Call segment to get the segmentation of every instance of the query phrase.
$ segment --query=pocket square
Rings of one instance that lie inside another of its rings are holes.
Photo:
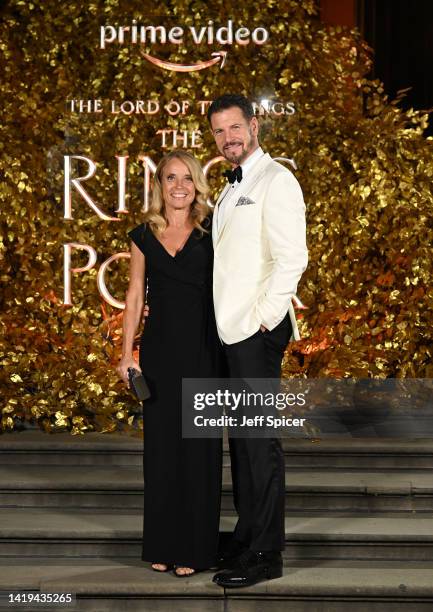
[[[236,204],[236,206],[238,206],[251,205],[255,203],[254,201],[249,198],[245,196],[241,196]]]

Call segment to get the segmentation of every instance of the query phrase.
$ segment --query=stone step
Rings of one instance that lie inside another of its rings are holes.
[[[317,469],[347,468],[364,469],[394,469],[409,470],[418,469],[433,470],[433,438],[404,439],[392,438],[354,438],[349,436],[344,437],[321,439],[283,439],[282,443],[285,454],[286,467],[293,467]]]
[[[433,480],[426,470],[410,471],[391,470],[385,471],[333,470],[286,469],[286,511],[302,511],[405,512],[409,511],[430,512],[433,506]],[[143,481],[141,468],[136,466],[73,466],[8,465],[0,467],[0,507],[90,508],[109,509],[141,509],[143,504]],[[223,468],[222,512],[234,513],[230,468]]]
[[[425,517],[414,514],[398,515],[374,515],[368,516],[340,513],[329,515],[305,513],[287,515],[285,522],[286,548],[284,553],[287,560],[321,559],[338,559],[420,561],[433,562],[433,543],[432,516]],[[0,509],[0,557],[130,557],[140,558],[142,525],[142,513],[135,511],[103,511],[98,510],[84,511],[61,509],[14,509]],[[232,532],[236,521],[235,517],[222,516],[220,527],[222,532]]]
[[[141,466],[143,442],[141,438],[118,433],[106,434],[90,432],[84,435],[73,436],[68,433],[47,434],[39,430],[27,430],[20,432],[13,432],[0,435],[0,465],[80,465]]]
[[[21,465],[15,466],[7,465],[0,467],[0,507],[34,507],[109,508],[125,508],[140,509],[143,505],[143,479],[141,466],[125,466],[111,465],[107,466],[71,465],[60,466],[56,465]]]
[[[21,432],[3,433],[0,437],[0,465],[57,465],[142,465],[142,439],[124,434],[102,434],[93,432],[78,436],[73,436],[68,433],[47,434],[38,430],[26,430]],[[305,439],[282,439],[287,467],[318,468],[353,468],[378,469],[387,468],[433,470],[433,438],[418,438],[413,440],[393,438],[355,438],[342,436],[337,438],[317,440]],[[227,442],[225,443],[225,462],[229,462]]]
[[[424,470],[413,471],[387,470],[328,470],[293,469],[286,467],[286,489],[285,504],[286,512],[312,511],[347,512],[431,512],[433,507],[433,480],[429,473]],[[223,475],[223,486],[222,509],[228,512],[233,512],[232,486],[229,469],[225,469]]]
[[[262,583],[249,588],[224,590],[212,583],[213,572],[202,572],[190,578],[179,580],[171,574],[157,574],[139,559],[119,558],[110,559],[70,559],[36,558],[0,559],[0,592],[9,590],[74,593],[78,599],[74,610],[90,612],[116,612],[123,610],[138,612],[262,612],[345,612],[430,612],[433,607],[433,563],[371,562],[356,561],[286,562],[282,578]]]

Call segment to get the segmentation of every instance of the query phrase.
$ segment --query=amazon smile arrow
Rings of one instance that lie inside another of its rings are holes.
[[[150,62],[163,69],[179,72],[189,72],[202,70],[218,63],[221,61],[220,68],[224,66],[226,59],[227,51],[220,51],[212,53],[212,56],[216,56],[214,58],[206,61],[202,61],[195,64],[188,65],[169,62],[154,57],[142,51],[140,51],[143,57]]]

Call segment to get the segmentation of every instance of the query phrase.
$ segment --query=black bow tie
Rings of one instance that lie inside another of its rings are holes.
[[[240,165],[233,170],[227,170],[222,174],[226,177],[230,184],[236,183],[234,182],[236,181],[241,182],[242,180],[242,169]]]

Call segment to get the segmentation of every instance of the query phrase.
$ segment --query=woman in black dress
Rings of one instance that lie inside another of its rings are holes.
[[[143,370],[151,391],[151,399],[144,401],[144,510],[142,559],[151,562],[155,571],[166,571],[173,566],[176,576],[186,576],[215,564],[218,540],[221,479],[221,439],[182,439],[181,396],[182,378],[218,377],[221,346],[217,336],[212,297],[213,252],[210,231],[210,210],[207,204],[208,186],[198,161],[189,153],[179,150],[166,155],[158,166],[155,174],[151,205],[144,217],[144,222],[128,233],[131,239],[130,279],[123,322],[123,344],[122,357],[117,370],[126,383],[128,366]],[[140,343],[139,366],[132,357],[133,341],[143,313],[146,283],[149,309]]]

